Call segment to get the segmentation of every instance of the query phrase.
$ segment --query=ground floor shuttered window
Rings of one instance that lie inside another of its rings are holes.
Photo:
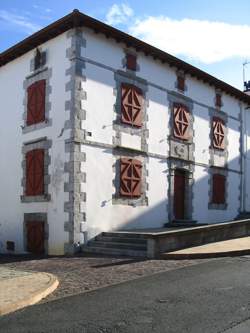
[[[130,158],[121,158],[120,163],[120,195],[123,196],[133,198],[137,198],[141,196],[142,171],[142,162],[136,159]]]
[[[225,188],[226,178],[224,175],[218,174],[214,174],[212,180],[213,191],[212,196],[212,203],[219,204],[225,204]]]

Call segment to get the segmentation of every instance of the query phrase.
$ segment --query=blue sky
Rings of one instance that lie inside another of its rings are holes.
[[[242,90],[242,62],[250,59],[250,16],[250,0],[222,0],[218,1],[212,0],[205,2],[194,0],[181,0],[177,1],[169,0],[147,0],[141,1],[135,0],[121,1],[101,0],[23,0],[0,0],[0,53],[6,49],[36,31],[70,12],[75,8],[85,13],[142,39],[198,67]],[[247,77],[250,81],[250,64],[246,69]]]

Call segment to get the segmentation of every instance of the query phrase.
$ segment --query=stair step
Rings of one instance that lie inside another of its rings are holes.
[[[128,232],[102,232],[102,234],[100,235],[107,237],[125,238],[142,239],[146,239],[145,236],[146,235],[130,232],[132,233]]]
[[[137,250],[145,250],[146,252],[147,246],[146,244],[127,243],[115,242],[104,242],[97,240],[99,241],[90,241],[88,244],[89,247],[96,247],[111,248],[120,249]]]
[[[146,251],[137,250],[119,249],[101,247],[97,247],[91,246],[92,247],[84,246],[82,248],[82,252],[89,253],[103,254],[112,255],[123,256],[142,257],[146,257],[147,253]]]
[[[142,244],[146,245],[148,240],[139,238],[135,238],[123,237],[125,238],[119,237],[114,237],[99,235],[95,237],[96,242],[97,241],[106,242],[126,243],[133,244]]]

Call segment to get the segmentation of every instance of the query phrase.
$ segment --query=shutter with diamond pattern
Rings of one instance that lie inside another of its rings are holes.
[[[179,138],[184,140],[188,140],[189,138],[189,130],[190,118],[190,114],[186,106],[179,104],[175,104],[174,107],[174,137]]]
[[[224,150],[225,146],[225,125],[223,120],[219,118],[215,117],[213,117],[212,125],[213,127],[213,147],[219,149]]]
[[[141,89],[138,88],[132,85],[124,84],[122,84],[121,89],[122,96],[121,101],[121,108],[122,112],[121,119],[122,122],[136,127],[141,127],[142,125],[142,115],[143,97]]]
[[[141,161],[135,159],[127,158],[121,158],[120,173],[120,194],[123,196],[132,197],[130,198],[136,197],[140,197],[141,195],[141,187],[142,169],[142,165]]]

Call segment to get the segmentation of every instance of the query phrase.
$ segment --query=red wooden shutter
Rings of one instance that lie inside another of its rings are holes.
[[[215,117],[214,116],[212,125],[213,127],[213,147],[219,149],[224,150],[225,148],[225,125],[223,120],[219,118]]]
[[[222,102],[221,95],[218,93],[217,92],[216,97],[215,105],[220,108],[222,106]]]
[[[44,150],[42,149],[38,149],[27,152],[26,157],[26,196],[40,195],[44,194]]]
[[[135,197],[140,197],[141,195],[141,185],[142,169],[142,165],[141,161],[135,159],[127,158],[121,158],[120,165],[120,194],[123,196],[134,198]]]
[[[142,125],[142,115],[143,99],[142,90],[132,85],[124,84],[122,84],[121,89],[121,107],[122,113],[121,118],[122,122],[136,127],[141,127]]]
[[[173,129],[174,137],[179,138],[184,140],[188,140],[189,138],[189,132],[190,118],[190,114],[186,106],[179,104],[175,104],[174,107],[173,111],[174,115],[174,127]]]
[[[28,126],[34,124],[42,122],[45,120],[45,95],[46,81],[44,80],[40,80],[28,87],[27,93],[28,97],[27,112],[27,124]]]
[[[214,174],[213,177],[213,191],[212,202],[218,204],[224,204],[225,202],[225,176],[218,174]]]
[[[185,89],[185,78],[182,76],[177,76],[177,88],[182,91],[186,90]]]
[[[129,69],[135,71],[136,71],[137,57],[134,55],[130,54],[126,54],[126,65],[127,69]]]

